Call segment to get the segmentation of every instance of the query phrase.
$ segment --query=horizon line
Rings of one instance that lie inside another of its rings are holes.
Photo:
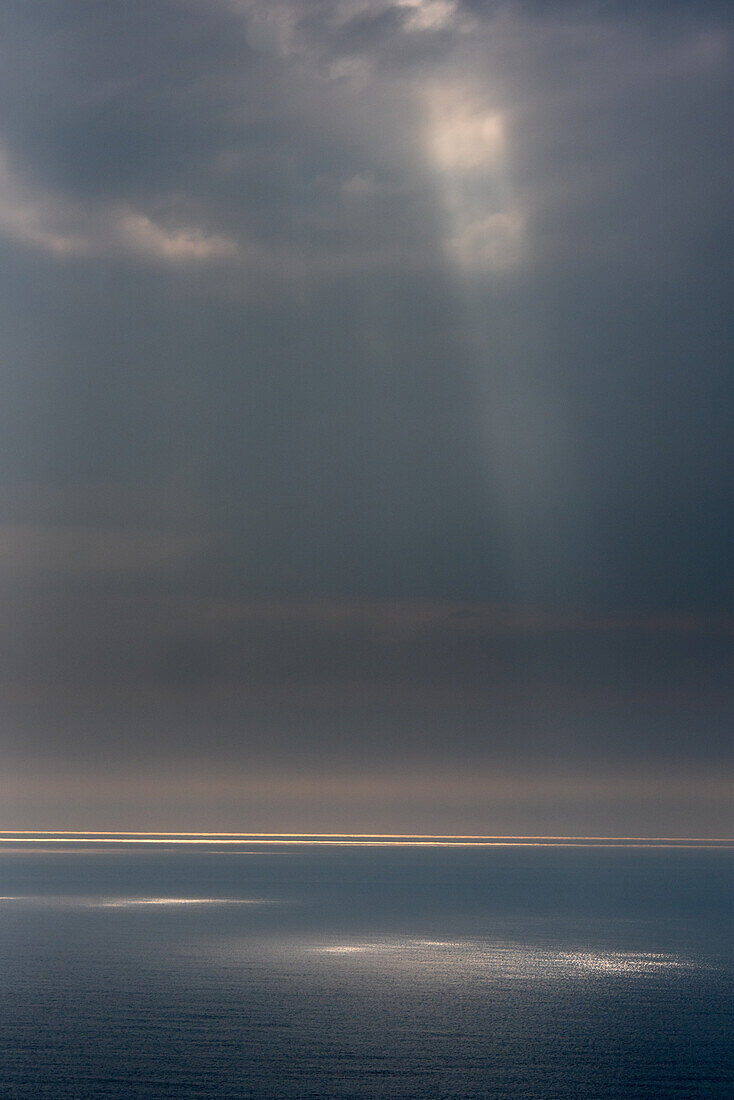
[[[223,844],[232,845],[252,843],[275,846],[298,845],[320,846],[491,847],[509,846],[548,847],[718,847],[734,845],[734,837],[556,835],[524,834],[416,833],[265,832],[120,830],[10,830],[0,830],[0,843],[11,843],[144,844]]]

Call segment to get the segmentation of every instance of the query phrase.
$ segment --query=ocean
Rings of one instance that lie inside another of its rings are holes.
[[[221,843],[87,843],[39,838],[0,842],[0,1096],[20,1100],[107,1098],[474,1098],[546,1100],[734,1098],[734,851],[733,847],[483,846]]]

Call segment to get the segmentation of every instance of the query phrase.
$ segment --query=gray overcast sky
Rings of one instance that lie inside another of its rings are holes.
[[[7,0],[0,15],[0,404],[1,780],[6,827],[436,829],[502,832],[727,833],[732,832],[734,374],[731,365],[733,14],[729,3],[393,0]]]

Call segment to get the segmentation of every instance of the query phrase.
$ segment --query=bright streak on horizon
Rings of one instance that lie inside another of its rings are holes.
[[[638,837],[487,836],[464,834],[359,834],[189,833],[126,833],[69,831],[60,834],[19,831],[9,834],[0,834],[0,844],[38,844],[161,845],[235,845],[258,844],[264,846],[425,847],[599,847],[672,848],[703,847],[722,848],[734,845],[734,838]]]
[[[381,839],[406,840],[437,839],[442,840],[545,841],[628,841],[663,842],[671,841],[714,842],[734,842],[734,837],[720,838],[711,837],[651,836],[619,836],[552,834],[443,834],[355,832],[265,832],[124,830],[37,830],[9,829],[0,831],[0,839],[18,837],[102,837],[107,836],[117,838],[135,837],[154,838],[161,837],[186,838],[190,837],[277,838],[294,838]]]

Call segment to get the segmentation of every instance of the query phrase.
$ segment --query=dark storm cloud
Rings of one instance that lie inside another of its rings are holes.
[[[220,2],[208,6],[197,2],[128,6],[51,5],[49,12],[21,4],[7,14],[4,141],[11,191],[21,191],[14,229],[32,243],[61,251],[143,256],[172,263],[221,258],[235,263],[239,286],[253,268],[257,276],[308,275],[311,267],[337,273],[369,263],[371,248],[396,256],[391,240],[397,232],[407,248],[419,246],[407,236],[406,178],[390,179],[390,202],[376,211],[374,196],[354,205],[355,177],[364,166],[400,176],[400,146],[404,136],[403,109],[375,88],[364,98],[347,78],[324,84],[323,64],[309,53],[295,64],[275,40],[265,54],[249,44],[261,14],[277,28],[282,20],[307,24],[307,4],[295,15],[280,4],[262,12]],[[348,56],[346,44],[334,56]]]
[[[246,575],[254,586],[328,587],[398,594],[416,577],[416,592],[525,598],[675,601],[730,599],[721,574],[730,536],[721,506],[730,492],[726,307],[730,290],[727,144],[729,31],[719,8],[677,9],[663,20],[622,7],[453,5],[338,3],[82,5],[12,5],[6,12],[2,142],[7,187],[0,218],[10,239],[7,341],[33,396],[16,387],[26,422],[11,413],[10,430],[25,436],[9,456],[33,481],[50,465],[69,485],[108,479],[108,502],[137,484],[144,524],[155,484],[174,485],[180,465],[195,471],[193,491],[177,490],[178,510],[200,512],[202,495],[213,504],[205,522],[227,528],[216,573]],[[28,422],[30,405],[49,425],[52,439]],[[698,546],[706,562],[678,576]]]
[[[3,371],[0,578],[10,608],[4,636],[8,758],[199,757],[207,744],[217,764],[361,768],[368,759],[517,766],[529,758],[578,766],[724,766],[731,697],[732,408],[730,151],[732,18],[725,4],[482,3],[477,0],[157,0],[138,3],[12,2],[4,6],[0,39],[0,251]]]

